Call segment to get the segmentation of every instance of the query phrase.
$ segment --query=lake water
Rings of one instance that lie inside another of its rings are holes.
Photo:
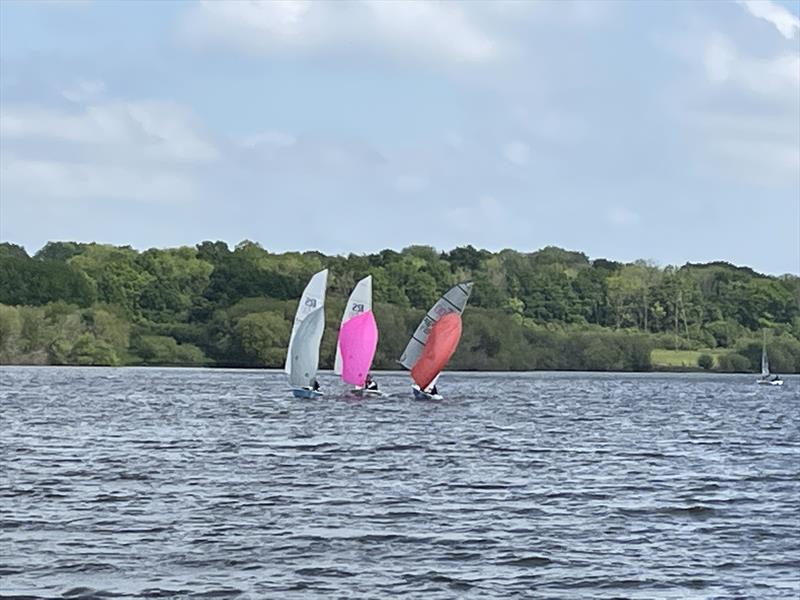
[[[789,377],[783,389],[755,386],[755,376],[588,374],[445,374],[438,383],[443,402],[414,402],[404,374],[380,374],[379,384],[398,396],[379,400],[293,400],[281,373],[260,371],[105,368],[1,368],[2,476],[0,483],[0,594],[57,597],[208,597],[273,598],[328,597],[767,598],[798,597],[800,587],[800,378]],[[323,389],[334,382],[332,374],[322,374]]]

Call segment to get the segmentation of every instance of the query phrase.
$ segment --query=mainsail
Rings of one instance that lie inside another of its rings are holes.
[[[768,358],[766,348],[766,331],[764,334],[764,339],[762,348],[761,365],[761,374],[763,378],[767,378],[770,374]]]
[[[289,376],[290,385],[300,387],[311,386],[318,370],[319,349],[324,327],[324,305],[328,271],[326,269],[314,275],[306,286],[301,297],[296,314],[290,340],[285,369]]]
[[[348,300],[342,320],[337,347],[334,372],[341,375],[343,380],[352,385],[363,386],[373,360],[377,346],[378,334],[377,324],[372,309],[372,276],[368,276],[358,282]]]
[[[407,369],[412,369],[422,353],[425,346],[433,324],[446,314],[451,313],[462,314],[471,293],[472,282],[458,284],[447,291],[433,306],[428,312],[412,336],[398,362]]]
[[[450,312],[441,317],[432,326],[422,353],[411,370],[411,376],[422,391],[431,385],[448,362],[458,346],[462,331],[461,315],[457,312]]]

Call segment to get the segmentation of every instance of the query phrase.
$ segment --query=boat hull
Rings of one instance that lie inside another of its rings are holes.
[[[761,385],[778,386],[782,386],[783,384],[783,380],[778,379],[780,380],[757,380],[757,384]]]
[[[359,388],[355,388],[350,390],[349,394],[362,398],[372,398],[383,397],[387,395],[378,390],[370,390]]]
[[[415,400],[430,401],[434,401],[443,400],[442,396],[438,394],[431,394],[426,392],[422,390],[416,385],[412,385],[412,389]]]
[[[304,399],[312,399],[321,398],[323,395],[323,393],[309,388],[292,388],[292,393],[295,398]]]

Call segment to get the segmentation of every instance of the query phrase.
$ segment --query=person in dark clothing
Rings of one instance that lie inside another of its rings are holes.
[[[376,381],[374,380],[370,374],[366,376],[364,389],[369,390],[373,390],[377,391],[378,389],[378,385]]]
[[[316,378],[313,381],[312,387],[313,391],[319,391],[320,387],[319,383]]]

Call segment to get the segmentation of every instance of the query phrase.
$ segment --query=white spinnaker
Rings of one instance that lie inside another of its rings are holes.
[[[348,299],[342,318],[341,325],[343,325],[350,319],[355,316],[372,310],[372,278],[371,275],[362,279],[357,283]],[[342,364],[342,360],[341,353],[338,341],[337,340],[334,373],[341,374]]]
[[[289,381],[292,386],[299,387],[310,387],[318,371],[319,348],[324,327],[324,307],[318,307],[306,316],[297,328],[295,336],[290,344],[289,353],[291,360],[291,370],[289,374]]]
[[[324,269],[313,276],[304,290],[299,302],[291,334],[285,367],[285,372],[291,375],[292,371],[293,354],[292,350],[299,327],[308,316],[318,309],[323,309],[318,324],[315,320],[315,333],[318,329],[318,339],[315,349],[316,354],[318,355],[318,350],[324,328],[324,307],[328,270]]]
[[[470,282],[458,284],[445,292],[427,313],[413,335],[400,358],[399,362],[407,369],[411,370],[421,354],[427,340],[432,325],[445,314],[452,312],[462,313],[469,298],[473,284]]]

